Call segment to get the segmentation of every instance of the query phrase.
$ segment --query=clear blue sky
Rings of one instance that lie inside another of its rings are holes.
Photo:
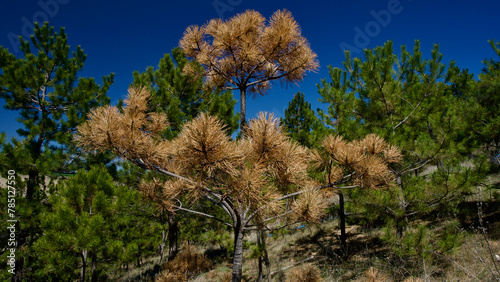
[[[428,0],[397,0],[265,1],[233,0],[179,1],[124,0],[116,1],[42,0],[38,1],[16,0],[0,0],[0,45],[16,51],[8,36],[27,34],[30,30],[27,22],[48,20],[57,29],[61,26],[65,27],[69,42],[72,46],[81,45],[87,55],[87,61],[80,76],[93,77],[100,83],[102,76],[114,72],[116,81],[108,93],[113,104],[125,97],[128,86],[132,81],[132,72],[136,70],[143,71],[148,66],[156,66],[165,53],[169,53],[177,44],[187,26],[195,24],[201,25],[213,18],[229,18],[233,15],[251,9],[259,11],[267,18],[276,10],[285,8],[290,11],[301,26],[303,35],[309,40],[311,47],[318,55],[320,70],[316,73],[311,73],[297,86],[283,88],[277,83],[266,97],[249,98],[247,104],[247,117],[252,118],[260,111],[273,112],[279,116],[283,115],[284,110],[297,91],[303,92],[314,109],[326,106],[316,101],[319,97],[316,85],[322,79],[328,77],[327,66],[341,67],[344,57],[341,46],[357,49],[372,48],[392,39],[398,53],[400,44],[412,47],[415,39],[420,39],[424,56],[428,57],[434,43],[439,43],[444,63],[454,59],[460,68],[467,68],[476,75],[482,70],[482,59],[495,57],[487,40],[494,38],[500,42],[500,5],[498,1]],[[18,113],[3,109],[4,102],[0,100],[0,131],[7,132],[9,137],[15,136],[15,130],[22,125],[14,121]]]

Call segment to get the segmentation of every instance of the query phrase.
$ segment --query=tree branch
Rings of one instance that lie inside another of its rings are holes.
[[[233,228],[233,225],[223,220],[211,215],[196,211],[180,207],[181,206],[174,206],[175,209],[192,213],[202,216],[210,218],[218,221],[232,228]]]
[[[416,167],[409,169],[406,170],[399,173],[401,175],[417,170],[421,168],[426,165],[429,161],[435,158],[435,157],[442,148],[444,144],[445,140],[444,138],[441,142],[440,146],[433,155],[429,157],[425,160],[422,162],[418,162],[406,167],[407,168],[417,164],[422,163],[422,164],[417,167]]]
[[[393,129],[394,130],[396,129],[408,120],[419,107],[426,97],[430,96],[426,94],[418,103],[413,109],[408,116],[398,123]]]
[[[254,216],[255,218],[256,214],[265,208],[270,204],[286,199],[302,194],[307,192],[324,189],[327,188],[333,188],[341,190],[346,189],[351,189],[356,188],[361,186],[359,185],[353,185],[349,186],[337,187],[336,185],[343,183],[341,182],[334,182],[336,183],[331,183],[313,188],[308,189],[289,194],[283,196],[271,201],[255,210],[253,213],[251,213],[247,219],[247,221],[250,221]]]

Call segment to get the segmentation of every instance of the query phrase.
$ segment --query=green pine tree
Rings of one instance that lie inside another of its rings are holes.
[[[17,58],[5,48],[0,47],[0,97],[5,99],[7,109],[18,111],[20,115],[18,121],[22,123],[24,127],[17,131],[23,140],[14,140],[9,148],[5,148],[7,162],[20,173],[24,173],[28,175],[27,185],[25,195],[28,200],[38,197],[40,185],[44,186],[44,177],[54,172],[63,172],[68,170],[69,157],[76,152],[71,144],[73,132],[76,126],[85,120],[88,112],[94,107],[110,103],[106,93],[113,80],[113,74],[103,77],[103,85],[99,86],[93,78],[81,78],[76,75],[82,70],[86,57],[80,46],[72,49],[68,43],[67,36],[63,28],[57,33],[46,22],[42,27],[35,23],[34,35],[27,41],[20,38],[20,48],[25,57]]]
[[[56,191],[50,198],[51,209],[43,213],[41,217],[41,224],[44,235],[40,237],[33,246],[43,264],[37,274],[38,279],[53,280],[73,280],[78,278],[82,281],[86,281],[86,277],[90,276],[92,281],[96,281],[108,269],[111,262],[122,264],[127,264],[131,262],[140,262],[140,257],[149,254],[156,249],[151,236],[158,233],[159,226],[138,216],[138,211],[146,208],[139,203],[140,196],[138,191],[114,184],[113,179],[104,166],[93,166],[88,172],[81,170],[71,178],[58,183]]]
[[[495,42],[494,40],[490,40],[489,42],[497,56],[497,59],[485,59],[483,62],[485,65],[481,74],[479,74],[479,80],[477,89],[475,92],[475,96],[480,106],[478,109],[477,114],[474,120],[475,124],[474,132],[478,134],[481,145],[485,145],[491,159],[496,163],[500,163],[500,157],[498,156],[500,153],[500,118],[498,115],[498,110],[500,107],[500,42]]]
[[[362,118],[355,115],[356,99],[355,92],[349,90],[349,85],[347,81],[347,71],[339,68],[334,68],[328,66],[330,76],[332,81],[327,83],[326,79],[321,79],[321,84],[318,84],[318,90],[321,97],[318,101],[328,104],[327,114],[319,108],[318,111],[322,122],[332,128],[336,134],[343,136],[346,140],[352,140],[364,134],[359,133]]]
[[[42,234],[38,216],[46,210],[47,192],[49,188],[54,186],[54,175],[62,175],[67,172],[73,172],[80,163],[82,153],[72,145],[73,133],[77,125],[84,121],[88,112],[94,107],[109,104],[109,98],[105,95],[113,81],[113,74],[104,77],[102,86],[98,85],[94,79],[78,77],[78,72],[82,70],[86,57],[80,46],[71,48],[63,27],[57,32],[47,23],[41,26],[35,23],[34,33],[28,41],[20,38],[22,57],[16,57],[5,48],[0,46],[0,97],[5,100],[5,108],[19,112],[18,121],[24,126],[17,131],[21,138],[12,138],[11,142],[2,142],[0,160],[2,167],[16,171],[16,181],[17,189],[16,208],[18,223],[16,227],[17,236],[16,279],[30,279],[35,271],[41,266],[36,254],[32,251],[32,243]],[[95,162],[110,161],[101,155],[94,158]],[[2,169],[2,175],[8,170]],[[20,176],[26,174],[26,179]]]
[[[364,59],[351,57],[347,51],[343,70],[338,68],[330,68],[331,82],[322,81],[318,88],[323,102],[328,103],[328,110],[322,113],[322,119],[332,126],[337,133],[348,139],[357,139],[371,133],[375,133],[402,149],[404,154],[403,163],[391,166],[398,185],[393,189],[365,192],[355,190],[348,196],[353,200],[351,208],[363,208],[367,216],[374,220],[383,218],[396,224],[399,235],[403,232],[411,216],[426,214],[438,208],[449,207],[481,180],[487,167],[482,158],[472,159],[475,165],[467,168],[460,165],[474,149],[468,146],[468,139],[462,137],[467,134],[467,121],[463,114],[466,110],[467,99],[456,95],[471,78],[464,72],[459,72],[453,63],[448,69],[441,61],[442,56],[437,45],[433,48],[430,59],[423,59],[419,41],[416,42],[412,53],[402,46],[400,56],[394,54],[391,40],[380,47],[365,50]],[[465,82],[460,83],[459,74]]]
[[[285,126],[290,136],[301,144],[310,148],[319,145],[318,143],[326,134],[327,130],[320,121],[311,108],[311,104],[305,100],[303,93],[297,92],[285,111],[285,117],[281,119],[281,123]]]

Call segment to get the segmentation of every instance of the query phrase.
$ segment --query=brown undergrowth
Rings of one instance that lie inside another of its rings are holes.
[[[188,244],[187,242],[184,242],[182,250],[176,257],[174,260],[168,262],[162,267],[163,271],[159,274],[155,280],[157,282],[166,282],[187,281],[197,276],[199,273],[209,271],[212,267],[212,263],[202,254],[193,246]]]

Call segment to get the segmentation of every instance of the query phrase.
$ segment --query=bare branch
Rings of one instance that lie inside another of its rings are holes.
[[[443,139],[441,142],[440,146],[431,156],[424,160],[420,162],[418,162],[406,167],[407,168],[411,167],[411,166],[419,164],[418,166],[410,169],[405,170],[399,173],[402,175],[419,169],[426,165],[427,163],[436,157],[439,152],[443,147],[446,139]]]
[[[234,227],[233,225],[223,220],[211,215],[204,213],[188,209],[178,206],[174,206],[175,209],[178,210],[189,212],[195,214],[209,218],[216,220],[232,228]]]
[[[427,94],[423,96],[423,97],[414,108],[412,105],[413,109],[407,117],[406,117],[396,125],[393,129],[394,130],[396,129],[407,121],[420,106],[421,104],[428,95]]]

